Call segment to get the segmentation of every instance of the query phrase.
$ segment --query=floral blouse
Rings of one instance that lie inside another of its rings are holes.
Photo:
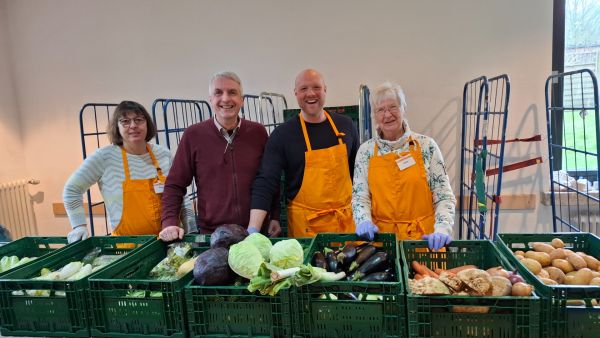
[[[377,142],[379,155],[384,155],[391,152],[398,153],[409,151],[408,137],[412,136],[420,144],[428,182],[432,194],[435,213],[435,220],[434,231],[443,233],[452,236],[455,212],[456,199],[452,190],[440,149],[434,140],[430,137],[412,132],[409,127],[408,123],[403,121],[405,132],[401,138],[395,141],[388,141],[383,139],[378,135],[362,144],[359,149],[356,157],[353,182],[352,208],[355,221],[357,225],[364,221],[372,221],[371,212],[371,199],[368,181],[369,161],[373,155],[375,142]]]

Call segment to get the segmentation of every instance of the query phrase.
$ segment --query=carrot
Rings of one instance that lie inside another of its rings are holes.
[[[417,273],[422,275],[424,276],[428,276],[436,278],[439,278],[439,275],[429,269],[427,266],[423,265],[416,261],[412,261],[412,267]]]
[[[419,280],[424,278],[422,275],[417,273],[418,274],[415,274],[414,278],[415,280]]]
[[[451,272],[455,274],[463,270],[474,268],[477,268],[477,266],[473,265],[464,265],[462,266],[461,266],[447,270],[449,272]]]

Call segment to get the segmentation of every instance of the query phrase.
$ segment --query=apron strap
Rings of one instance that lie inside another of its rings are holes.
[[[130,176],[128,163],[126,151],[125,151],[123,146],[121,144],[120,148],[121,148],[123,163],[124,168],[125,178],[126,181],[130,181]]]
[[[404,224],[408,227],[406,228],[412,229],[416,228],[420,231],[424,233],[426,232],[424,228],[423,227],[422,222],[426,219],[434,216],[435,215],[432,214],[428,215],[422,216],[412,220],[403,220],[381,219],[376,219],[376,221],[382,221],[387,223],[391,223],[395,225]]]
[[[157,171],[157,176],[162,180],[164,176],[163,177],[162,171],[156,158],[151,149],[150,145],[147,142],[146,147],[146,148],[152,160],[153,164]]]
[[[302,130],[306,145],[307,149],[307,151],[312,151],[312,149],[308,135],[306,127],[306,124],[303,118],[301,113],[300,112],[299,116],[301,124]],[[336,126],[329,115],[325,110],[324,113],[326,117],[333,129],[335,134],[338,138],[338,143],[340,144],[344,144],[342,138],[345,134],[339,132]]]
[[[334,213],[341,217],[346,215],[341,211],[352,207],[350,206],[341,206],[336,208],[324,209],[319,209],[307,206],[307,205],[291,200],[289,206],[295,205],[312,212],[311,214],[307,216],[307,220],[312,220],[328,214]]]

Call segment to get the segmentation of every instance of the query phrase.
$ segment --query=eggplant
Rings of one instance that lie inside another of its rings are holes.
[[[374,254],[375,254],[377,250],[376,247],[372,246],[373,245],[368,245],[363,248],[358,254],[356,258],[352,263],[349,268],[349,271],[353,271]]]
[[[338,267],[338,263],[337,258],[334,252],[330,250],[331,251],[326,251],[326,257],[325,255],[326,263],[326,268],[328,272],[335,272],[335,273],[339,272]]]
[[[353,279],[354,281],[362,279],[362,277],[374,272],[380,271],[385,269],[387,265],[388,256],[386,252],[378,252],[373,255],[365,262],[359,267],[353,275]]]
[[[351,262],[357,257],[357,249],[355,245],[351,243],[346,245],[342,251],[337,255],[337,259],[339,263],[340,263],[345,267],[346,267],[350,266]]]
[[[313,254],[311,262],[312,266],[321,268],[326,269],[327,269],[327,263],[325,257],[322,252],[318,251]]]
[[[369,274],[365,276],[360,279],[361,281],[378,282],[393,281],[393,277],[391,273],[384,271],[380,272],[374,272]]]

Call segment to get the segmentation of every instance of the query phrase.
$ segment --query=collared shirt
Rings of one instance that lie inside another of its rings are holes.
[[[228,145],[232,144],[233,141],[241,125],[241,118],[238,117],[238,121],[237,125],[233,130],[231,133],[219,123],[216,117],[213,118],[216,127],[227,141]]]

